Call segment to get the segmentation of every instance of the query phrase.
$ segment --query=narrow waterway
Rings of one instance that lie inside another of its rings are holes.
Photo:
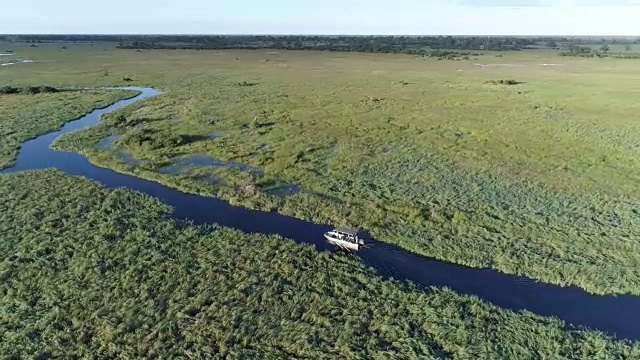
[[[602,331],[618,338],[640,340],[640,322],[634,320],[640,313],[640,297],[624,295],[620,296],[600,296],[592,295],[576,287],[563,287],[537,282],[523,277],[508,275],[489,269],[477,269],[444,262],[411,253],[396,246],[369,239],[370,247],[358,253],[362,261],[374,268],[381,276],[410,281],[420,286],[446,286],[459,293],[473,295],[500,307],[515,310],[527,310],[543,316],[553,316],[575,326],[582,326]],[[276,213],[261,212],[233,206],[222,200],[183,193],[159,184],[92,165],[82,156],[76,153],[55,151],[49,147],[58,136],[98,123],[102,115],[131,104],[159,94],[155,89],[130,87],[125,89],[142,91],[140,95],[131,99],[120,101],[106,108],[94,111],[80,119],[67,123],[61,130],[43,135],[23,144],[14,167],[3,170],[0,174],[36,169],[55,168],[72,175],[81,175],[99,182],[108,188],[124,187],[158,198],[175,209],[171,216],[179,220],[188,220],[198,224],[214,223],[248,232],[280,235],[298,242],[314,244],[319,251],[331,249],[322,236],[329,227],[308,222]]]

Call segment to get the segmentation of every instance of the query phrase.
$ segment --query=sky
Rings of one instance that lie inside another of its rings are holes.
[[[0,9],[0,33],[11,34],[35,33],[40,34],[283,34],[354,34],[459,35],[640,35],[640,0],[270,0],[112,0],[97,2],[89,0],[3,0]]]

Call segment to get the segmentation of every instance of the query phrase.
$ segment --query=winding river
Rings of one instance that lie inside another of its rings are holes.
[[[474,295],[497,306],[517,311],[526,310],[544,316],[554,316],[570,324],[598,330],[621,339],[640,340],[640,323],[634,319],[640,312],[640,297],[626,295],[612,296],[598,296],[590,294],[577,287],[564,287],[536,282],[527,278],[504,274],[491,269],[472,268],[440,261],[414,254],[393,245],[370,240],[371,247],[359,252],[358,256],[382,276],[411,281],[419,286],[445,286],[461,294]],[[77,120],[69,122],[58,131],[46,134],[24,143],[21,148],[15,166],[4,170],[0,174],[36,169],[55,168],[72,175],[79,175],[98,181],[108,188],[123,187],[155,197],[174,208],[172,217],[179,220],[188,220],[197,224],[214,223],[248,232],[280,235],[298,242],[314,244],[318,250],[331,249],[321,235],[330,228],[273,212],[267,213],[233,206],[222,200],[183,193],[156,183],[95,166],[80,154],[53,150],[49,147],[58,136],[98,123],[102,115],[159,94],[155,89],[128,87],[129,90],[137,90],[142,93],[134,98],[120,101],[106,108],[96,110]]]

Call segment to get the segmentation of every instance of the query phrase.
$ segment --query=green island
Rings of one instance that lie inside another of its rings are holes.
[[[153,87],[163,93],[106,115],[98,125],[57,138],[54,149],[82,153],[93,164],[195,194],[219,198],[247,208],[271,211],[321,224],[350,226],[365,230],[377,239],[438,260],[522,276],[550,284],[579,287],[592,294],[640,294],[640,172],[636,92],[639,88],[634,56],[580,56],[552,48],[503,51],[455,48],[432,53],[342,52],[276,48],[191,50],[156,45],[93,41],[28,43],[13,40],[0,42],[16,58],[34,60],[0,68],[0,87],[27,90],[0,92],[0,169],[11,167],[22,142],[53,130],[93,109],[136,95],[132,91],[103,89],[115,86]],[[214,224],[203,227],[169,220],[170,208],[158,200],[124,189],[109,190],[92,181],[51,170],[0,175],[0,328],[0,358],[194,358],[420,358],[489,359],[571,358],[592,359],[640,358],[640,345],[524,311],[515,313],[441,287],[423,291],[409,284],[379,277],[354,256],[319,251],[278,236],[248,234]],[[28,90],[42,85],[65,91],[37,93]]]
[[[378,277],[353,257],[317,251],[277,236],[259,236],[216,226],[197,227],[164,219],[169,208],[155,199],[122,189],[106,190],[95,182],[50,170],[0,175],[0,253],[9,255],[0,262],[0,306],[1,311],[0,357],[5,358],[174,358],[341,358],[345,359],[438,358],[476,359],[483,358],[530,359],[533,353],[538,358],[574,358],[595,359],[632,358],[640,356],[640,345],[611,339],[591,331],[564,328],[563,322],[526,313],[516,313],[491,306],[473,297],[461,296],[449,290],[433,288],[428,292]]]

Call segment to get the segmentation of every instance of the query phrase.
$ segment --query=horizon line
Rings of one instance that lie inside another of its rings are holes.
[[[311,33],[0,33],[0,36],[318,36],[333,37],[337,36],[370,37],[419,37],[423,36],[438,37],[636,37],[640,38],[640,34],[634,35],[613,35],[591,34],[578,35],[558,34],[548,35],[550,34],[373,34],[351,34],[347,33],[335,34]]]

